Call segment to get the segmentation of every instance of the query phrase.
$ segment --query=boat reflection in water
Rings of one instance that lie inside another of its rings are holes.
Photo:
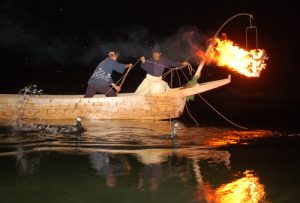
[[[120,200],[134,202],[133,197],[140,197],[145,202],[161,201],[176,202],[266,202],[265,186],[260,181],[254,170],[241,171],[238,175],[231,173],[231,155],[229,151],[219,146],[225,146],[229,143],[239,143],[238,132],[229,129],[213,128],[189,128],[180,123],[176,141],[171,139],[170,122],[156,121],[85,121],[84,125],[88,130],[79,136],[75,135],[53,134],[42,135],[37,133],[23,135],[13,134],[0,134],[0,161],[7,157],[15,156],[18,175],[40,179],[36,184],[41,183],[40,187],[46,187],[43,174],[48,174],[57,181],[55,191],[74,188],[74,195],[82,201],[88,201],[90,192],[99,199],[118,193],[120,197],[113,197],[112,202],[116,202]],[[240,137],[262,136],[270,136],[269,132],[259,131],[245,132],[240,132]],[[80,194],[87,194],[76,196],[75,184],[80,188]],[[0,170],[0,174],[9,173],[13,176],[13,170],[6,171]],[[5,196],[4,191],[14,193],[8,189],[4,190],[0,189],[0,194]],[[246,144],[245,138],[242,143]],[[152,198],[148,199],[150,193]]]

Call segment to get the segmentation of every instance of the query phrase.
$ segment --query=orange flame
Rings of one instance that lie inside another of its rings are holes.
[[[267,57],[264,49],[253,49],[248,51],[243,49],[236,45],[232,41],[225,39],[222,40],[218,38],[214,38],[214,45],[209,49],[207,54],[204,54],[201,50],[196,53],[199,57],[204,58],[209,62],[215,63],[219,66],[227,67],[231,70],[239,73],[244,75],[248,77],[259,77],[262,70],[266,68],[266,64],[265,61]]]

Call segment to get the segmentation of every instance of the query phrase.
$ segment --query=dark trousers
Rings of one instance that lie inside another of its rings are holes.
[[[89,98],[93,97],[96,93],[102,93],[109,97],[117,96],[116,92],[115,92],[114,88],[113,88],[110,86],[105,86],[93,84],[88,84],[88,86],[86,90],[84,98]]]

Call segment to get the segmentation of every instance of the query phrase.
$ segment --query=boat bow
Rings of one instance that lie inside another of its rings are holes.
[[[174,97],[185,97],[194,95],[211,90],[225,85],[230,83],[231,81],[231,75],[228,75],[228,77],[224,79],[213,81],[202,83],[199,84],[199,83],[192,85],[183,87],[175,88],[172,89],[167,92],[158,94],[156,95],[164,96],[169,97],[167,96]]]

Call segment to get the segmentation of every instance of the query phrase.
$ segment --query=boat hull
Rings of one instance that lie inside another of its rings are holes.
[[[83,98],[83,95],[63,96],[53,96],[41,95],[43,96],[32,95],[25,98],[24,101],[20,101],[20,95],[0,95],[0,119],[2,120],[13,119],[19,117],[23,119],[41,119],[45,120],[50,119],[75,119],[79,117],[87,119],[144,119],[159,120],[180,117],[182,114],[187,100],[183,97],[148,96],[133,96],[133,95],[114,97],[105,97]]]
[[[130,119],[139,120],[143,119],[160,120],[180,117],[183,113],[186,102],[186,97],[192,95],[211,90],[230,83],[231,80],[230,75],[228,78],[194,85],[187,87],[174,88],[167,92],[154,95],[144,96],[139,96],[132,93],[126,94],[121,94],[117,97],[106,97],[102,95],[97,95],[92,98],[83,98],[83,95],[28,95],[6,94],[0,94],[0,120],[5,120],[7,121],[19,119],[47,120],[70,119],[75,119],[79,117],[86,119]]]

